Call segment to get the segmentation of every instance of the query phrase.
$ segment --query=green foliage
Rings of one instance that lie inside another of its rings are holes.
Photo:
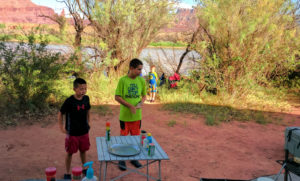
[[[86,74],[82,76],[87,82],[87,95],[89,95],[91,104],[94,105],[101,105],[114,102],[115,90],[117,86],[118,81],[118,77],[111,77],[109,78],[103,75],[103,72],[94,72],[90,74]],[[56,81],[56,88],[55,88],[58,93],[56,96],[56,102],[61,102],[61,103],[69,96],[74,94],[73,88],[73,84],[74,78],[64,78]]]
[[[159,47],[185,47],[186,45],[186,43],[182,42],[176,42],[176,43],[168,41],[161,41],[157,42],[152,42],[149,44],[150,46]]]
[[[24,112],[29,111],[42,111],[48,107],[47,99],[54,93],[55,82],[64,68],[65,64],[62,63],[62,56],[58,53],[48,52],[46,48],[47,44],[47,40],[41,35],[40,38],[39,45],[33,31],[32,33],[27,36],[28,43],[17,43],[9,45],[7,42],[0,42],[0,57],[1,63],[0,65],[1,81],[4,87],[1,92],[5,97],[7,104],[7,109],[12,108],[16,111]]]
[[[0,22],[0,29],[5,29],[6,27],[6,25],[5,24],[1,24]]]
[[[195,47],[202,57],[200,64],[201,69],[198,73],[202,85],[210,86],[210,88],[215,88],[220,91],[224,90],[231,94],[239,93],[241,94],[246,93],[254,87],[272,87],[272,80],[278,80],[279,85],[282,77],[286,77],[290,71],[295,70],[296,66],[300,62],[294,56],[299,54],[300,46],[299,35],[297,32],[297,25],[295,19],[295,3],[291,0],[262,0],[258,1],[248,0],[217,0],[213,1],[209,0],[199,0],[200,4],[197,9],[201,31],[199,35],[201,40],[196,43]]]
[[[95,105],[99,105],[107,103],[111,103],[114,102],[115,90],[117,86],[118,80],[118,78],[116,77],[110,77],[110,78],[103,75],[103,72],[96,72],[89,75],[88,86],[88,94],[91,95],[91,103]]]
[[[239,121],[254,121],[260,124],[265,124],[271,122],[272,122],[272,120],[267,113],[264,113],[260,111],[249,110],[245,109],[236,109],[226,106],[219,106],[204,104],[200,104],[184,102],[179,102],[175,103],[169,103],[164,105],[163,109],[177,112],[190,113],[196,114],[199,115],[203,115],[205,118],[205,123],[208,125],[216,125],[222,122]]]
[[[175,120],[171,120],[166,124],[170,127],[173,127],[177,124]]]
[[[101,58],[106,59],[106,65],[110,70],[122,70],[122,65],[127,65],[128,61],[135,57],[138,57],[143,48],[147,47],[150,42],[162,27],[169,23],[173,15],[173,10],[174,1],[166,0],[146,0],[148,1],[140,0],[112,1],[103,1],[97,0],[92,3],[87,0],[77,1],[80,4],[81,10],[87,17],[91,23],[98,37],[97,44],[99,43],[99,49],[101,49]]]

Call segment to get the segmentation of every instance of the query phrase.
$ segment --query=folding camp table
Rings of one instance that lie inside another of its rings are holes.
[[[152,156],[148,156],[148,152],[144,149],[140,143],[140,136],[112,136],[110,142],[111,143],[108,143],[105,139],[105,137],[96,137],[96,141],[97,147],[98,158],[100,165],[99,180],[101,180],[102,170],[102,164],[104,164],[103,173],[103,181],[107,180],[106,179],[107,169],[108,163],[111,163],[115,165],[118,165],[118,161],[135,160],[142,161],[140,160],[144,160],[147,162],[140,168],[133,169],[127,167],[127,171],[116,177],[109,180],[113,181],[118,179],[133,172],[141,175],[146,177],[148,181],[150,179],[148,178],[155,180],[161,180],[161,160],[169,160],[168,156],[155,139],[156,138],[152,137],[152,140],[155,146],[155,154]],[[111,154],[108,152],[108,148],[109,144],[132,144],[139,145],[141,151],[139,154],[132,156],[125,157],[123,156],[118,156]],[[158,161],[158,178],[153,177],[149,175],[149,165],[154,163]],[[143,168],[147,166],[147,172],[146,174],[139,171],[139,169]]]

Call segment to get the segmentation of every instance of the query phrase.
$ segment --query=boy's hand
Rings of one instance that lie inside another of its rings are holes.
[[[63,128],[61,129],[62,133],[67,134],[67,130],[66,132],[65,128]]]
[[[142,102],[139,102],[136,107],[136,109],[141,109],[142,107]]]
[[[131,113],[134,114],[136,113],[136,107],[132,106],[130,106]]]

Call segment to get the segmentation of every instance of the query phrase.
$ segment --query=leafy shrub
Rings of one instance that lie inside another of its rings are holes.
[[[22,43],[9,44],[5,42],[0,42],[0,61],[1,59],[0,67],[1,81],[4,87],[2,93],[7,101],[7,107],[13,107],[21,112],[41,110],[48,107],[47,100],[51,93],[54,93],[54,81],[59,78],[59,76],[65,65],[62,61],[62,57],[60,53],[54,53],[47,50],[46,48],[48,41],[42,36],[40,36],[39,44],[37,44],[37,39],[33,32],[27,36],[28,43],[20,42]]]

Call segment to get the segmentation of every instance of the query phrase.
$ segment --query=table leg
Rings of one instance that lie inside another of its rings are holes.
[[[147,159],[147,181],[149,181],[149,172],[148,165],[149,167],[148,161]]]
[[[101,177],[102,167],[102,161],[100,161],[100,165],[99,174],[99,181],[101,181]]]
[[[161,160],[158,161],[159,171],[159,181],[161,181]]]
[[[108,164],[105,160],[104,164],[104,168],[103,179],[103,181],[107,180],[106,179],[107,165]]]
[[[288,181],[288,176],[289,172],[288,174],[289,171],[286,166],[285,168],[284,181]],[[288,150],[285,150],[285,162],[289,161],[288,160],[289,152]]]

